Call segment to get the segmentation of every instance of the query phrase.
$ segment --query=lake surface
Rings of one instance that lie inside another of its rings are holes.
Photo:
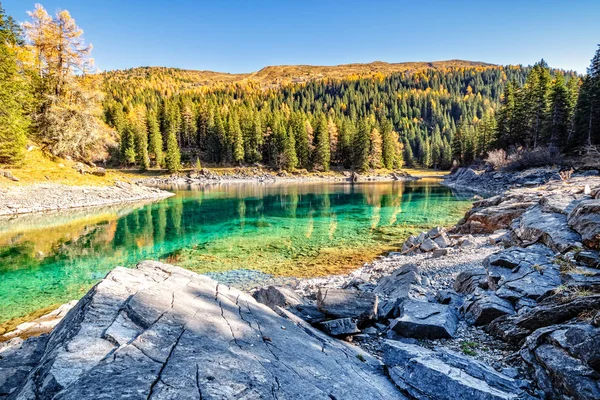
[[[9,221],[0,219],[0,324],[81,297],[110,270],[118,265],[131,267],[143,259],[161,260],[212,276],[229,284],[259,283],[270,277],[309,277],[349,271],[385,252],[398,249],[408,235],[438,225],[450,225],[460,219],[471,203],[468,198],[456,196],[451,190],[436,182],[404,182],[361,184],[329,183],[307,184],[246,184],[210,186],[186,190],[175,190],[176,196],[159,202],[140,206],[126,206],[43,215],[22,216]]]

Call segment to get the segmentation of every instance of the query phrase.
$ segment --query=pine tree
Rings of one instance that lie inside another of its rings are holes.
[[[371,130],[370,139],[369,160],[369,164],[372,169],[378,169],[382,167],[382,137],[378,128],[374,126]]]
[[[568,139],[570,123],[572,116],[572,111],[570,104],[569,93],[565,81],[564,76],[562,72],[558,72],[552,85],[550,96],[550,118],[548,119],[550,136],[549,141],[550,145],[565,148]]]
[[[595,54],[588,69],[588,74],[583,81],[580,91],[576,109],[575,124],[575,136],[572,141],[572,146],[590,146],[600,144],[600,45]]]
[[[327,121],[324,115],[318,118],[314,133],[314,148],[315,146],[313,161],[313,169],[320,171],[328,171],[330,166],[330,145],[327,125]]]
[[[357,133],[356,132],[354,143],[354,152],[353,156],[354,160],[354,168],[359,171],[364,172],[369,169],[369,161],[370,139],[370,135],[369,126],[367,120],[364,118],[360,120]]]
[[[515,83],[511,82],[507,82],[501,103],[501,107],[498,114],[497,127],[497,146],[501,148],[507,148],[512,143],[513,137],[512,126],[513,128],[513,118],[515,118]]]
[[[233,158],[235,162],[239,165],[244,161],[244,155],[245,157],[244,148],[244,143],[242,131],[238,120],[236,115],[232,120],[232,125],[231,130],[232,128],[233,144]]]
[[[167,133],[167,145],[165,159],[165,165],[169,172],[177,172],[181,167],[179,146],[177,142],[177,138],[176,131],[170,129]]]
[[[302,168],[308,169],[310,166],[309,143],[308,138],[308,133],[306,127],[305,121],[301,114],[296,114],[291,117],[290,126],[290,132],[293,133],[296,152],[298,162],[298,166]]]
[[[147,130],[149,134],[149,154],[154,160],[154,165],[158,167],[164,166],[163,144],[163,140],[156,114],[153,112],[149,112],[146,117],[147,125]]]
[[[179,144],[177,139],[180,129],[180,117],[178,112],[179,106],[174,102],[173,101],[165,103],[164,119],[165,117],[164,125],[166,130],[163,136],[166,136],[166,144],[165,165],[169,172],[177,172],[181,167],[181,160]]]
[[[395,135],[393,131],[393,127],[390,121],[386,119],[382,124],[382,129],[383,133],[382,156],[383,166],[387,169],[393,169],[398,155],[397,150],[398,140],[397,135]]]

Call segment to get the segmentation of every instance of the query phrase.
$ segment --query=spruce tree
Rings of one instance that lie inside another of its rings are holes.
[[[308,134],[303,116],[300,114],[295,114],[291,116],[290,127],[290,133],[293,133],[298,165],[299,166],[306,169],[310,168],[310,162],[309,149]]]
[[[330,166],[330,147],[327,121],[324,115],[318,118],[314,133],[314,148],[315,146],[313,161],[313,169],[320,171],[328,171]]]
[[[369,168],[369,161],[370,139],[370,133],[368,121],[364,118],[360,120],[357,133],[356,132],[354,143],[354,152],[353,156],[354,160],[354,168],[361,172],[366,172]]]
[[[232,119],[232,125],[231,130],[232,128],[233,144],[233,158],[236,164],[240,165],[244,160],[245,153],[244,152],[244,143],[242,131],[237,117]]]
[[[394,136],[393,127],[390,121],[386,119],[382,124],[383,137],[382,150],[382,156],[383,166],[387,169],[393,169],[396,162],[397,154],[397,135]]]
[[[154,160],[154,165],[158,167],[164,166],[163,141],[162,135],[160,131],[160,127],[157,118],[156,113],[152,112],[149,112],[146,117],[148,134],[149,134],[149,154]]]
[[[167,142],[165,158],[165,165],[169,172],[177,172],[181,167],[179,146],[177,140],[177,135],[175,130],[169,130],[167,133]]]
[[[572,110],[570,106],[570,102],[569,93],[565,81],[564,76],[562,72],[558,72],[552,85],[550,96],[550,117],[548,120],[550,136],[549,143],[554,146],[565,149],[568,138]]]

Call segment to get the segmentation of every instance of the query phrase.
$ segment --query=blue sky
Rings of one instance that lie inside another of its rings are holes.
[[[233,72],[251,72],[268,65],[295,64],[329,65],[380,60],[389,62],[442,60],[455,58],[503,64],[532,64],[543,57],[551,66],[584,72],[600,40],[600,0],[545,1],[539,0],[466,1],[462,0],[430,1],[357,1],[215,0],[211,1],[173,0],[40,0],[49,12],[67,8],[85,32],[85,38],[94,45],[93,55],[99,69],[118,69],[151,65]],[[27,18],[26,11],[34,8],[34,0],[1,0],[5,9],[19,21]]]

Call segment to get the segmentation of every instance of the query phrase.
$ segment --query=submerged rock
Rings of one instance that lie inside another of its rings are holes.
[[[143,262],[135,269],[116,268],[83,298],[50,335],[41,357],[24,380],[23,376],[15,378],[20,384],[10,397],[16,399],[47,398],[76,399],[110,398],[153,399],[230,399],[249,398],[400,399],[405,398],[383,374],[380,364],[373,358],[355,347],[330,338],[284,310],[285,319],[244,293],[220,284],[206,277],[175,267],[155,262]],[[7,371],[7,359],[0,359],[0,372]],[[12,374],[0,380],[4,382],[17,375]]]

